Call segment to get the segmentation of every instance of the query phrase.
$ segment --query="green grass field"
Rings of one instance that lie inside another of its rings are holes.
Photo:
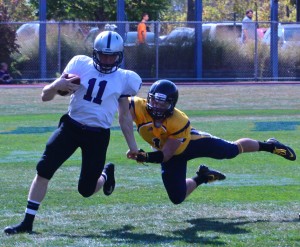
[[[278,156],[263,152],[241,155],[231,160],[196,159],[189,162],[187,177],[191,177],[202,163],[224,172],[228,176],[225,181],[200,186],[186,201],[179,205],[173,205],[169,200],[162,184],[159,165],[151,164],[145,167],[125,158],[127,147],[120,130],[116,127],[112,132],[107,160],[116,164],[116,177],[117,183],[115,192],[107,198],[102,192],[90,198],[82,198],[77,191],[77,183],[80,170],[80,150],[64,164],[51,181],[47,195],[41,206],[34,225],[35,234],[25,234],[6,236],[2,231],[7,225],[19,223],[22,219],[27,202],[27,195],[30,184],[35,174],[35,167],[49,136],[56,126],[60,116],[67,111],[68,98],[58,96],[54,101],[42,103],[40,99],[41,88],[0,88],[0,183],[1,187],[0,200],[1,208],[0,229],[0,246],[165,246],[300,246],[300,168],[299,161],[290,162]],[[189,115],[193,126],[228,140],[235,140],[243,136],[264,141],[272,136],[291,146],[300,156],[300,85],[260,85],[240,86],[179,86],[180,98],[177,106]],[[137,135],[137,140],[141,148],[149,151],[149,147]],[[146,97],[147,86],[141,89],[140,96]]]

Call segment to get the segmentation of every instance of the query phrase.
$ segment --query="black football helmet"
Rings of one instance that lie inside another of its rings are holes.
[[[102,73],[108,74],[111,73],[115,72],[120,66],[123,59],[123,40],[121,36],[117,33],[113,31],[103,31],[95,38],[93,52],[93,60],[95,68]],[[113,56],[117,56],[115,61],[111,64],[107,64],[102,61],[101,60],[101,54]]]
[[[178,100],[178,90],[176,85],[171,81],[164,79],[156,81],[152,85],[148,93],[147,100],[147,104],[146,108],[148,112],[154,120],[159,120],[164,119],[169,117],[173,114],[174,110],[175,107]]]

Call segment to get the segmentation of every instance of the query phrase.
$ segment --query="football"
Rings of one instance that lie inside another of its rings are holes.
[[[78,85],[80,85],[80,78],[76,75],[74,74],[67,74],[65,78],[68,79],[75,78],[73,77],[78,77],[76,80],[75,80],[71,82]],[[67,91],[58,90],[57,93],[62,96],[65,96],[71,94]]]

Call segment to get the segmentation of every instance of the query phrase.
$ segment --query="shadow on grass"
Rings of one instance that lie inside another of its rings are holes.
[[[137,228],[131,225],[126,225],[116,229],[103,231],[99,234],[81,235],[69,235],[60,234],[59,237],[80,238],[104,238],[111,239],[116,244],[138,244],[136,243],[145,244],[160,244],[173,243],[177,241],[184,242],[190,244],[199,244],[199,243],[219,246],[227,244],[219,239],[218,233],[229,234],[246,234],[250,232],[240,227],[253,222],[251,221],[245,221],[242,219],[236,219],[230,222],[223,222],[229,219],[213,219],[202,218],[198,219],[186,220],[187,223],[191,224],[191,226],[181,230],[171,231],[165,233],[159,229],[156,230],[162,234],[148,233],[141,233],[139,228]],[[205,233],[209,231],[209,235]]]
[[[218,245],[225,244],[225,243],[218,240],[218,237],[201,237],[198,235],[205,235],[205,232],[210,232],[210,236],[215,235],[219,233],[228,234],[245,234],[250,232],[240,227],[242,226],[251,223],[250,221],[243,221],[225,222],[220,219],[217,220],[213,218],[209,219],[210,218],[201,218],[199,219],[193,219],[186,221],[191,224],[191,227],[183,230],[174,231],[173,234],[180,237],[180,239],[184,239],[185,242],[190,243],[201,243]],[[227,218],[223,220],[228,220]]]

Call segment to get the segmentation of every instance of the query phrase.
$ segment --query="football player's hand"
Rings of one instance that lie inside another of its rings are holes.
[[[63,76],[61,76],[61,77],[57,79],[53,82],[53,86],[56,90],[67,91],[68,91],[67,79]]]
[[[80,86],[79,84],[75,84],[73,83],[76,79],[76,77],[71,78],[67,78],[68,75],[66,74],[64,74],[54,82],[53,85],[56,90],[65,91],[72,93],[76,91]]]
[[[74,92],[78,89],[79,89],[80,85],[80,77],[76,76],[78,75],[72,74],[63,74],[63,76],[66,80],[67,81],[67,85],[68,89]]]
[[[146,152],[144,150],[140,149],[139,150],[139,151],[137,155],[136,156],[136,161],[139,163],[144,163],[148,161],[148,156]]]
[[[138,153],[138,151],[128,150],[126,154],[127,158],[130,159],[136,160],[136,157]]]

